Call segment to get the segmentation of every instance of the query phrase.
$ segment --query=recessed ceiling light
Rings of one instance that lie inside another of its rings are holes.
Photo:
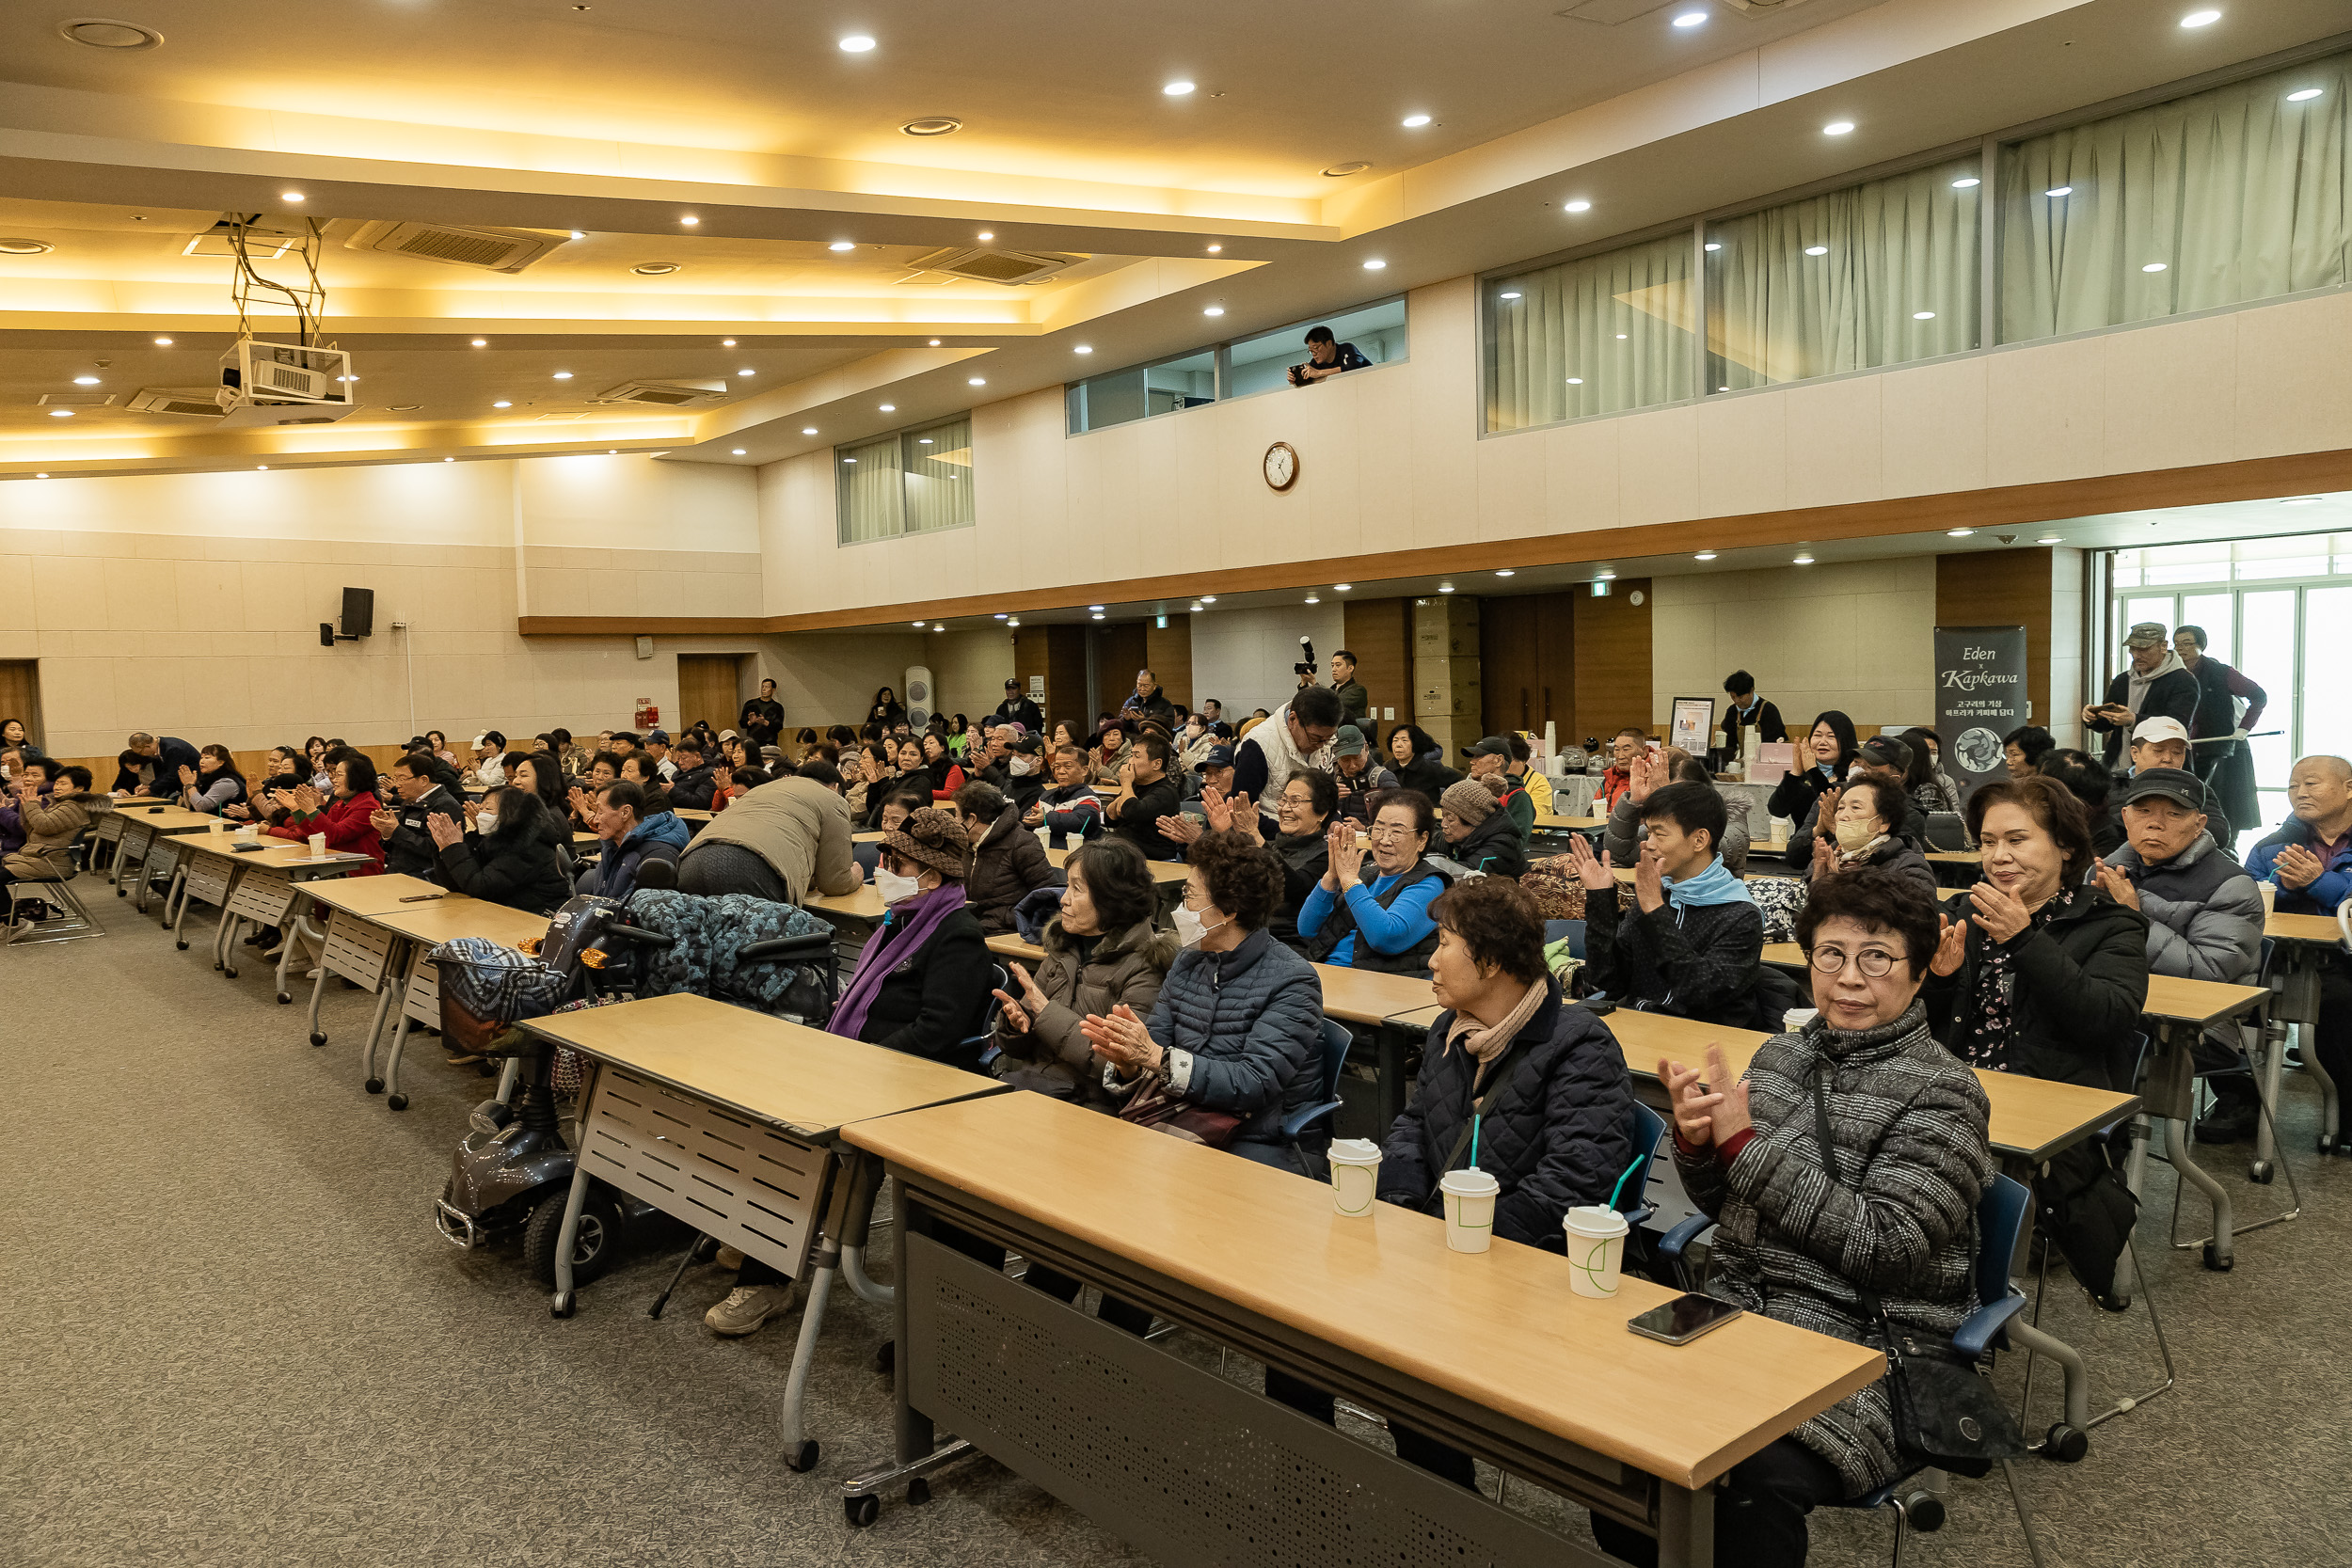
[[[934,347],[942,345],[942,340],[937,338],[930,339],[927,346],[932,346]]]
[[[838,45],[841,51],[848,53],[860,54],[872,51],[876,46],[876,40],[869,36],[852,35],[840,40]]]
[[[281,199],[288,202],[300,203],[305,199],[303,192],[289,190],[280,192]]]
[[[887,413],[896,411],[896,404],[884,404],[879,406],[879,411]]]
[[[1822,126],[1822,134],[1830,135],[1841,135],[1849,134],[1855,128],[1852,121],[1836,121]]]
[[[92,374],[74,377],[74,384],[78,386],[95,386],[100,384],[100,378]]]
[[[995,612],[992,618],[1000,621],[1004,621],[1009,619],[1008,612]]]
[[[918,629],[925,627],[929,623],[918,618],[911,623],[913,626]]]
[[[801,434],[807,436],[814,436],[818,434],[818,427],[803,427]]]
[[[677,263],[659,262],[647,262],[636,265],[631,268],[632,273],[639,276],[655,277],[671,275],[681,269]]]
[[[172,346],[173,339],[167,337],[159,337],[152,341],[156,346]]]
[[[1687,29],[1702,25],[1708,20],[1707,12],[1694,10],[1682,13],[1673,18],[1673,25],[1677,28]]]
[[[944,632],[946,628],[944,625],[936,623],[931,626],[930,629],[934,632]]]
[[[1629,335],[1621,332],[1615,335],[1617,341],[1627,341]]]
[[[735,372],[738,378],[748,378],[756,374],[754,370],[747,368]]]
[[[2219,19],[2222,13],[2217,9],[2201,9],[2187,14],[2181,21],[2180,25],[2185,28],[2200,28],[2210,24]]]
[[[450,456],[445,456],[443,460],[446,463],[454,463],[454,458]]]
[[[1206,246],[1207,253],[1214,254],[1221,253],[1222,247],[1221,244],[1211,244]]]
[[[844,253],[855,250],[855,242],[843,241],[838,241],[830,243],[828,249],[835,253]]]
[[[1723,247],[1720,243],[1707,243],[1704,247],[1705,250],[1710,252],[1720,251]]]
[[[573,230],[569,232],[572,240],[582,240],[588,237],[587,231]]]
[[[501,400],[493,403],[493,407],[498,408],[504,408],[513,406],[511,401],[507,400]]]
[[[1612,570],[1605,569],[1596,574],[1596,580],[1602,581],[1614,580],[1616,574]]]
[[[0,254],[21,256],[36,255],[45,253],[53,249],[51,243],[26,238],[0,239]]]
[[[1441,583],[1437,591],[1440,594],[1451,594],[1454,592],[1454,586],[1451,583]]]
[[[848,465],[852,465],[856,464],[858,460],[853,457],[848,457],[841,460]]]
[[[1367,259],[1362,264],[1364,270],[1375,271],[1384,269],[1387,264],[1384,259]]]
[[[1352,590],[1352,584],[1346,583],[1334,584],[1334,592],[1347,592]]]
[[[1009,618],[1006,625],[1009,627],[1018,627],[1021,624],[1018,618]]]
[[[2065,184],[2045,190],[2045,196],[2051,198],[2059,198],[2072,194],[2073,188],[2071,184]]]
[[[731,449],[731,454],[736,455],[747,455],[747,449]]]
[[[1580,386],[1583,384],[1583,378],[1574,377],[1566,378],[1566,385],[1575,386]]]
[[[1216,603],[1216,596],[1212,594],[1205,594],[1200,596],[1200,601],[1203,605]]]
[[[1805,247],[1804,253],[1808,256],[1821,256],[1828,253],[1828,247],[1823,245]]]
[[[1972,528],[1963,528],[1947,530],[1947,537],[1962,538],[1972,536],[1975,531]]]
[[[1101,604],[1094,604],[1088,607],[1089,611],[1099,613],[1104,610],[1105,607]]]
[[[2059,536],[2050,535],[2052,536],[2042,536],[2037,539],[2037,544],[2045,546],[2056,545],[2062,542]]]
[[[356,383],[359,378],[354,375],[346,375],[336,377],[337,382],[351,383]]]
[[[993,240],[994,236],[993,232],[989,231],[980,231],[977,237],[981,242],[989,242]]]
[[[2168,267],[2168,263],[2157,261],[2144,264],[2140,269],[2145,273],[2160,273],[2166,271]]]
[[[268,465],[261,465],[257,467],[257,471],[268,471]]]
[[[1936,311],[1915,311],[1913,320],[1925,321],[1935,319]]]
[[[962,122],[954,117],[936,116],[919,118],[901,124],[901,134],[917,136],[935,136],[952,134],[961,129]]]
[[[1515,576],[1515,569],[1499,569],[1495,571],[1494,575],[1498,577],[1504,578]]]
[[[35,478],[41,480],[48,480],[51,476],[46,472],[36,472]]]
[[[1326,167],[1320,171],[1323,176],[1328,178],[1344,178],[1366,171],[1373,166],[1367,162],[1356,161],[1332,165]]]
[[[74,417],[74,411],[71,409],[59,408],[48,409],[50,417],[62,419]]]
[[[150,28],[127,22],[103,19],[83,19],[65,22],[59,28],[60,35],[70,40],[95,48],[121,52],[132,52],[154,49],[164,41],[162,35]]]
[[[1693,559],[1702,562],[1711,561],[1717,558],[1717,552],[1709,551],[1695,552]]]
[[[968,378],[968,385],[978,387],[986,385],[985,378],[977,376]]]
[[[1981,183],[1980,180],[1975,177],[1966,177],[1951,182],[1951,188],[1958,189],[1967,189],[1976,187]]]
[[[559,380],[573,379],[573,372],[566,371],[554,372],[552,378]]]
[[[1223,306],[1212,306],[1204,309],[1203,315],[1211,317],[1220,317],[1225,313]]]
[[[1564,206],[1565,211],[1573,214],[1580,214],[1590,210],[1592,204],[1589,200],[1579,199],[1566,202]]]
[[[2286,101],[2292,103],[2307,102],[2323,96],[2323,89],[2314,87],[2302,89],[2286,95]]]
[[[486,346],[486,339],[476,338],[471,341],[471,346],[478,347],[483,347]]]
[[[1430,124],[1432,117],[1424,113],[1417,113],[1404,118],[1401,123],[1405,128],[1420,128]]]
[[[1800,565],[1808,565],[1814,563],[1814,558],[1809,555],[1801,555],[1793,559],[1793,563]]]
[[[618,456],[617,449],[609,449],[608,455]]]
[[[1519,291],[1507,291],[1501,293],[1499,297],[1504,300],[1516,300],[1523,296]]]
[[[722,346],[726,346],[731,347],[737,345],[737,340],[730,338],[722,340]]]
[[[1189,81],[1177,81],[1167,84],[1163,88],[1164,96],[1180,97],[1191,94],[1196,90],[1196,84]]]
[[[1732,388],[1727,385],[1718,387],[1718,392],[1727,392]]]
[[[1310,605],[1319,604],[1321,601],[1320,596],[1315,594],[1311,594],[1306,596],[1303,602]]]
[[[1082,344],[1073,346],[1073,353],[1081,355],[1088,355],[1093,352],[1090,345]]]
[[[1090,618],[1095,621],[1103,621],[1106,617],[1102,613],[1098,612],[1092,614]]]
[[[928,437],[919,438],[918,444],[934,444],[933,438]]]
[[[678,221],[683,226],[691,227],[699,225],[699,216],[691,214],[681,215]]]

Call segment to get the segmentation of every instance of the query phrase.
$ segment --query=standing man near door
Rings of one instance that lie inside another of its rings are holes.
[[[774,700],[775,680],[764,677],[759,683],[758,695],[744,703],[739,718],[739,726],[755,746],[763,749],[776,744],[784,721],[784,714],[780,704]]]
[[[2165,626],[2158,623],[2137,623],[2130,627],[2125,644],[2129,658],[2127,666],[2111,678],[2103,704],[2082,709],[2084,726],[2105,736],[2103,761],[2112,773],[2123,755],[2126,736],[2144,721],[2161,717],[2176,720],[2186,729],[2194,718],[2199,699],[2199,683],[2169,646]]]

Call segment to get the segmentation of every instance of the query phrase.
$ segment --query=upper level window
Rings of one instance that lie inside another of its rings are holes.
[[[1067,430],[1074,435],[1263,391],[1313,383],[1343,371],[1329,368],[1312,374],[1312,366],[1368,368],[1406,358],[1407,306],[1401,296],[1228,343],[1202,348],[1168,359],[1103,373],[1067,386]],[[1328,332],[1330,341],[1320,355],[1306,340],[1310,331]]]
[[[850,544],[969,525],[974,522],[971,422],[968,413],[943,423],[915,428],[834,450],[839,544]]]
[[[1511,430],[1680,401],[1693,391],[1692,241],[1687,230],[1661,240],[1486,280],[1483,287],[1487,325],[1486,421],[1489,431]]]

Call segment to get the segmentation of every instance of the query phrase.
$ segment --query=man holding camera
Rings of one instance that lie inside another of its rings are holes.
[[[1352,370],[1370,367],[1372,363],[1352,342],[1338,342],[1328,325],[1318,325],[1311,328],[1304,338],[1311,356],[1307,362],[1289,367],[1288,374],[1292,386],[1303,387]]]

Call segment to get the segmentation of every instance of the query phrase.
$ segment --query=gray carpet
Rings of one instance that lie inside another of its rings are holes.
[[[739,1342],[713,1339],[698,1319],[726,1283],[713,1268],[691,1272],[663,1321],[644,1312],[675,1258],[672,1238],[589,1289],[576,1319],[557,1323],[510,1249],[460,1255],[437,1236],[429,1213],[467,1113],[489,1081],[443,1065],[431,1038],[410,1053],[412,1108],[397,1116],[358,1088],[355,1053],[368,999],[330,988],[325,1050],[304,1043],[302,1007],[274,1006],[260,965],[230,983],[119,901],[99,894],[103,939],[0,950],[0,1092],[10,1140],[0,1205],[0,1560],[24,1564],[572,1563],[589,1554],[618,1562],[1096,1564],[1143,1560],[1109,1533],[986,1460],[945,1471],[927,1508],[893,1503],[871,1530],[846,1527],[836,1482],[888,1452],[888,1386],[868,1363],[886,1330],[882,1310],[834,1293],[809,1406],[824,1452],[816,1474],[794,1476],[778,1461],[774,1421],[797,1318]],[[2174,1178],[2154,1166],[2145,1248],[2181,1377],[2174,1391],[2098,1431],[2081,1465],[2024,1462],[2020,1473],[2051,1563],[2344,1564],[2352,1561],[2352,1449],[2342,1309],[2352,1242],[2352,1164],[2311,1153],[2316,1096],[2291,1082],[2287,1143],[2312,1204],[2303,1220],[2243,1238],[2235,1273],[2217,1275],[2160,1243]],[[1998,1476],[1954,1486],[1947,1528],[1915,1543],[1907,1561],[1995,1567],[2026,1561]],[[2145,1313],[2109,1320],[2055,1283],[2043,1323],[2086,1349],[2106,1397],[2155,1381]],[[1883,1562],[1892,1521],[1839,1513],[1817,1516],[1815,1563]],[[2207,1150],[2207,1162],[2257,1213],[2287,1192],[2245,1181],[2242,1150]],[[1515,1484],[1510,1504],[1558,1517],[1558,1505]],[[2055,1379],[2036,1385],[2037,1421],[2055,1417]],[[1171,1340],[1214,1366],[1213,1348]]]

